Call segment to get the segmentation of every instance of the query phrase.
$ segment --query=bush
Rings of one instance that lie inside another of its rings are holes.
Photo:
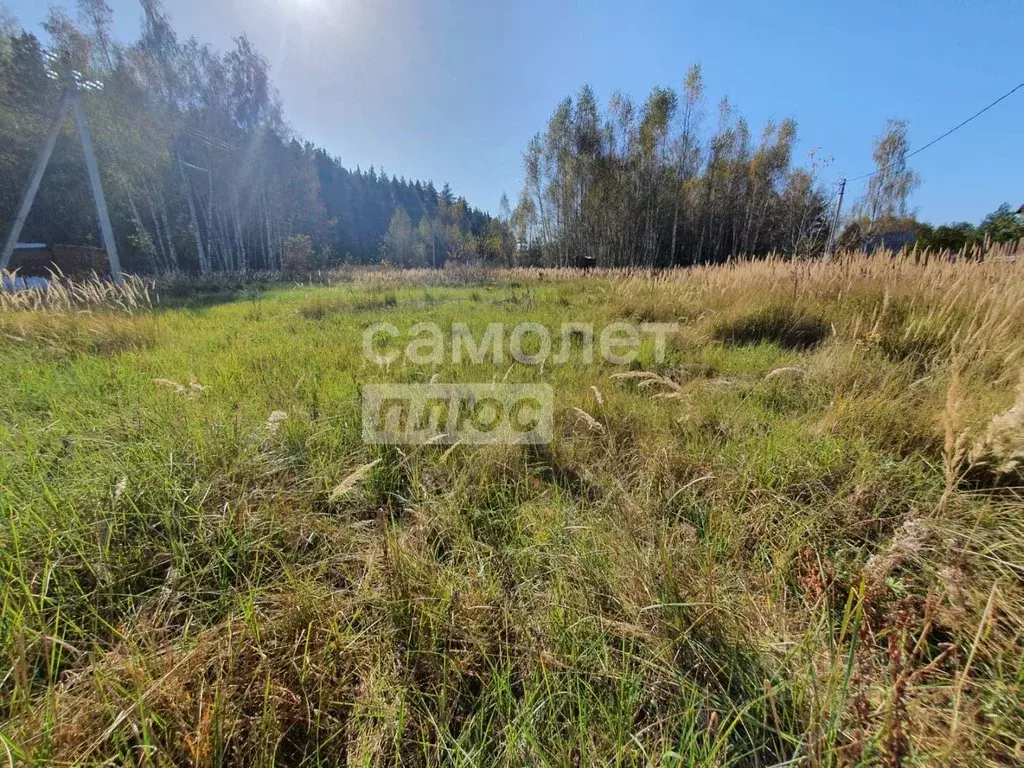
[[[309,235],[300,234],[291,236],[285,241],[284,252],[282,258],[282,271],[289,273],[299,273],[309,271],[313,266],[313,252],[312,241]]]

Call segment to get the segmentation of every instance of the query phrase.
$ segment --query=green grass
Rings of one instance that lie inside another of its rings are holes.
[[[864,257],[859,270],[836,263],[776,280],[784,265],[723,267],[660,278],[515,272],[448,276],[354,274],[338,285],[230,287],[213,294],[153,290],[154,310],[25,308],[0,313],[0,757],[16,764],[475,765],[1008,765],[1023,758],[1024,526],[1019,463],[992,458],[1010,443],[986,436],[991,419],[1013,406],[1024,335],[1019,268],[924,267],[915,279]],[[423,382],[546,382],[555,388],[555,439],[549,446],[365,446],[361,437],[359,389],[364,382]],[[488,323],[540,322],[555,336],[564,321],[605,325],[625,318],[682,324],[660,363],[648,341],[633,365],[471,363],[416,366],[403,357],[385,369],[363,360],[361,330],[382,321],[406,331],[419,321],[466,322],[480,335]],[[340,498],[331,490],[362,467],[366,473]]]

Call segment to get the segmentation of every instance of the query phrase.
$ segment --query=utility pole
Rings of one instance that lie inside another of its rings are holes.
[[[112,277],[115,283],[123,283],[123,277],[99,172],[99,168],[87,126],[81,99],[82,90],[75,73],[71,66],[70,55],[65,53],[62,60],[64,81],[59,108],[37,159],[0,257],[0,270],[7,269],[49,161],[62,124],[70,107],[73,114],[83,148],[90,185],[97,211],[104,245],[107,252]],[[97,89],[100,85],[89,80],[85,84],[87,90]]]
[[[831,224],[825,254],[826,259],[832,259],[834,252],[836,237],[836,232],[840,218],[846,183],[846,178],[841,178],[840,183],[837,204]]]

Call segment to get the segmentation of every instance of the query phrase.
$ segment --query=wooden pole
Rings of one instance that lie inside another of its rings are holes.
[[[833,257],[836,244],[836,235],[838,226],[840,219],[842,206],[846,183],[846,179],[844,177],[840,182],[837,204],[830,228],[828,240],[826,245],[825,256],[827,260]]]

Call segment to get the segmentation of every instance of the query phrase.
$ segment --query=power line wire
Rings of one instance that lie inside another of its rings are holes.
[[[924,151],[974,120],[1007,98],[1020,89],[1024,88],[1024,83],[1019,84],[974,114],[955,126],[918,149],[903,156],[900,160],[906,160]],[[856,177],[848,179],[849,183],[865,179],[884,171],[896,163],[894,161],[881,168],[866,174]]]
[[[238,151],[238,147],[230,144],[222,140],[208,135],[194,129],[185,129],[185,133],[192,136],[209,145],[216,148],[225,150]]]
[[[209,169],[195,165],[179,159],[179,162],[184,166],[201,172],[210,173]]]

